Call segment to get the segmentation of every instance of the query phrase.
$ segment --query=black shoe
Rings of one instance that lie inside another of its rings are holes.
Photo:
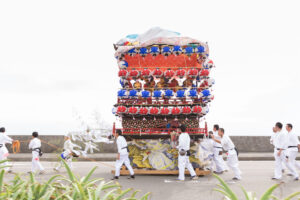
[[[224,171],[219,172],[216,171],[212,172],[219,175],[224,173],[222,172]]]
[[[118,176],[114,176],[111,180],[116,180],[120,178]]]
[[[135,179],[135,176],[134,175],[130,175],[132,176],[128,177],[128,179]]]
[[[275,180],[280,180],[280,179],[273,177],[270,179]]]
[[[231,179],[237,181],[240,180],[239,178],[235,177]]]
[[[295,179],[294,177],[294,181],[298,181],[299,179],[297,176]]]

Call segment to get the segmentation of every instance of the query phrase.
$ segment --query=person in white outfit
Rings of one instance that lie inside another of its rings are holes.
[[[189,160],[190,152],[190,137],[188,133],[186,133],[186,127],[185,125],[181,125],[180,128],[180,133],[178,141],[179,143],[177,147],[177,148],[179,152],[178,159],[178,165],[179,173],[178,180],[183,181],[184,181],[185,177],[185,168],[187,168],[189,170],[191,177],[192,180],[195,180],[199,177],[197,177],[193,167]]]
[[[223,152],[222,144],[218,143],[214,141],[213,142],[213,161],[215,164],[216,169],[215,169],[214,173],[218,174],[222,174],[224,171],[228,170],[228,168],[222,156]],[[213,128],[213,134],[216,140],[221,140],[220,136],[218,135],[219,125],[215,124]]]
[[[29,149],[33,150],[32,151],[32,168],[31,172],[34,173],[37,171],[39,171],[39,174],[44,174],[45,172],[44,168],[40,162],[40,156],[42,155],[41,148],[41,142],[39,138],[38,137],[38,132],[33,132],[32,135],[32,139],[29,144]]]
[[[115,165],[115,176],[111,180],[118,179],[120,175],[120,170],[123,164],[126,166],[130,173],[130,177],[127,178],[129,179],[133,179],[135,178],[133,169],[131,165],[130,166],[129,154],[126,139],[122,136],[122,132],[120,129],[116,130],[116,134],[115,134],[117,146],[118,151],[117,158]]]
[[[296,174],[295,170],[292,165],[288,162],[287,161],[287,152],[286,150],[288,146],[288,139],[287,134],[282,131],[282,127],[283,127],[282,123],[278,122],[275,124],[274,131],[276,132],[274,136],[273,135],[274,154],[275,162],[274,177],[271,179],[276,180],[280,180],[282,177],[283,162],[284,164],[285,162],[286,166],[292,173],[295,177],[296,180]]]
[[[300,147],[300,144],[298,136],[294,133],[292,131],[293,127],[292,124],[287,124],[286,126],[288,141],[288,146],[286,154],[287,158],[287,163],[293,170],[290,174],[294,176],[294,180],[298,180],[299,179],[299,175],[297,171],[296,172],[296,168],[300,169],[300,164],[296,162],[296,158],[298,154],[298,151]]]
[[[273,134],[271,136],[270,141],[270,145],[271,143],[274,147],[274,151],[275,153],[275,149],[274,138],[279,134],[276,134],[276,129],[277,128],[273,127]],[[283,159],[282,164],[282,173],[284,173],[286,168],[286,163]]]
[[[7,160],[7,158],[9,154],[9,152],[5,144],[12,144],[13,140],[13,139],[6,135],[5,132],[6,131],[4,127],[0,128],[0,161],[5,160]],[[13,171],[9,168],[11,167],[5,167],[4,170],[9,173],[10,173]],[[8,166],[9,164],[9,162],[5,161],[7,162],[2,163],[2,166]]]
[[[67,164],[70,168],[71,169],[73,168],[72,161],[73,156],[75,155],[77,158],[76,150],[75,153],[73,148],[78,145],[76,145],[71,142],[70,136],[66,135],[64,137],[65,142],[64,143],[64,147],[63,151],[61,155],[61,158],[65,160]],[[58,166],[55,168],[53,169],[58,172],[63,165],[63,164],[61,161]]]
[[[239,168],[238,157],[238,153],[235,147],[235,146],[229,136],[224,134],[225,132],[226,131],[222,128],[219,128],[218,133],[218,134],[221,139],[218,139],[213,136],[212,137],[213,140],[218,143],[221,144],[224,150],[227,151],[227,163],[229,167],[230,168],[232,169],[235,175],[233,179],[234,180],[241,180],[241,172]]]

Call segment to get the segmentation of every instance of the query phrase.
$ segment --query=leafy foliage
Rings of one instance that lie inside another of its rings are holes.
[[[269,200],[271,199],[276,200],[280,200],[279,198],[273,195],[274,190],[278,188],[280,185],[281,184],[276,184],[271,187],[259,198],[256,197],[255,193],[251,192],[247,192],[242,186],[241,188],[242,190],[246,200],[259,200],[257,199],[264,200]],[[219,180],[220,184],[216,185],[219,187],[214,189],[214,190],[224,195],[225,199],[228,200],[239,200],[239,199],[236,194],[232,191],[228,185],[222,178],[215,174],[212,174]],[[296,192],[283,199],[284,200],[291,200],[295,197],[300,196],[300,192]]]
[[[125,200],[123,199],[132,200],[137,200],[138,198],[136,196],[137,192],[130,188],[125,190],[122,190],[120,185],[116,183],[112,182],[105,182],[102,178],[92,179],[90,178],[96,169],[96,167],[91,170],[85,177],[80,178],[76,177],[70,169],[68,165],[63,161],[68,174],[67,178],[61,175],[56,175],[51,177],[47,182],[43,183],[39,183],[35,178],[34,174],[30,173],[27,180],[19,175],[15,175],[14,179],[8,183],[3,182],[4,178],[4,169],[0,173],[0,200],[4,199],[7,200],[54,200],[100,200]],[[141,197],[140,200],[148,200],[150,193],[148,193]],[[4,162],[2,161],[0,164]]]

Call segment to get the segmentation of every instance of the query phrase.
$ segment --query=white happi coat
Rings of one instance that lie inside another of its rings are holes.
[[[0,160],[5,159],[7,158],[5,157],[7,157],[9,153],[7,148],[6,148],[5,144],[11,144],[13,140],[13,139],[8,136],[4,133],[1,133],[0,136],[0,146],[3,146],[0,149]]]
[[[217,142],[213,141],[213,160],[215,164],[216,168],[216,172],[222,172],[226,170],[228,170],[228,168],[224,160],[223,161],[223,156],[219,153],[223,151],[222,146],[223,145]],[[214,137],[218,140],[221,140],[221,138],[218,134],[218,131],[214,131],[213,133]]]
[[[118,152],[120,155],[120,159],[118,160],[116,160],[115,168],[116,168],[115,172],[115,176],[120,176],[120,170],[123,164],[125,164],[125,165],[129,171],[131,175],[134,175],[134,172],[130,164],[130,161],[128,156],[127,145],[126,139],[122,136],[118,136],[117,140],[116,140]]]
[[[298,154],[298,145],[300,144],[299,139],[297,135],[291,131],[287,133],[287,148],[286,152],[287,158],[287,165],[294,177],[294,178],[298,178],[299,176],[297,169],[300,169],[300,165],[296,160],[296,158]]]
[[[274,146],[274,151],[275,165],[274,174],[274,178],[279,179],[283,178],[282,177],[283,162],[284,164],[285,162],[287,169],[288,167],[290,171],[294,171],[290,166],[287,161],[286,156],[287,156],[287,152],[286,150],[288,146],[288,138],[287,134],[282,131],[278,131],[280,132],[276,132],[271,138],[271,140]],[[277,154],[280,149],[283,149],[279,157]],[[294,174],[296,173],[291,172]]]
[[[224,150],[228,152],[227,162],[229,167],[230,168],[232,169],[234,173],[236,178],[241,179],[241,172],[239,168],[239,166],[237,152],[235,149],[235,146],[229,136],[225,135],[224,134],[221,140],[221,144]]]
[[[34,138],[30,141],[29,145],[29,149],[33,150],[32,151],[32,172],[35,172],[36,170],[43,171],[44,169],[44,168],[41,164],[39,160],[39,152],[34,150],[36,148],[41,148],[41,143],[40,139],[36,138]]]
[[[182,157],[179,153],[178,158],[178,164],[179,174],[178,179],[180,180],[184,180],[185,178],[184,173],[186,168],[188,169],[192,177],[195,176],[196,176],[196,174],[194,170],[192,165],[189,160],[189,156],[186,155],[186,154],[183,156]],[[190,137],[188,133],[181,133],[178,140],[179,144],[177,148],[179,152],[182,149],[186,151],[189,151],[190,149]]]

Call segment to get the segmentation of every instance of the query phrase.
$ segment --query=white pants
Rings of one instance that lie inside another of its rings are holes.
[[[298,153],[298,151],[290,151],[289,153],[289,157],[290,161],[292,161],[294,166],[295,166],[296,169],[300,170],[300,165],[296,160]]]
[[[178,162],[179,174],[178,179],[180,180],[184,180],[185,178],[185,169],[186,167],[189,171],[191,176],[196,176],[196,174],[192,165],[189,160],[189,156],[184,156],[178,155]]]
[[[130,164],[130,160],[129,159],[128,154],[124,154],[126,155],[120,155],[120,159],[118,160],[116,160],[115,167],[116,168],[115,171],[115,176],[120,176],[120,170],[123,164],[125,164],[125,165],[129,171],[130,173],[130,175],[134,175],[134,173],[133,169]]]
[[[65,160],[70,169],[74,168],[73,167],[72,162],[72,155],[70,158],[66,158]],[[63,166],[63,162],[61,161],[57,167],[54,169],[58,170]]]
[[[294,177],[294,178],[298,178],[299,176],[299,175],[296,169],[297,168],[299,169],[297,165],[298,163],[297,164],[296,159],[298,152],[298,148],[296,148],[296,152],[293,148],[291,148],[287,150],[287,153],[288,159],[286,159],[286,165]]]
[[[41,164],[39,160],[39,153],[35,151],[32,151],[32,172],[36,172],[36,170],[43,171],[44,169],[44,168]]]
[[[296,171],[291,162],[288,162],[288,159],[286,158],[287,154],[286,150],[282,151],[279,157],[277,154],[280,151],[276,149],[274,149],[275,166],[274,173],[274,178],[279,179],[283,178],[282,177],[282,172],[283,166],[283,162],[286,166],[291,172],[294,177],[298,177],[298,175]]]
[[[216,167],[216,172],[222,172],[228,169],[228,167],[227,167],[222,155],[219,155],[220,152],[222,152],[222,148],[214,148],[213,153],[214,154],[213,159],[214,162]]]
[[[5,160],[7,160],[7,158],[9,154],[7,148],[4,146],[0,148],[0,161]],[[6,166],[11,164],[7,161],[3,163],[2,162],[1,166]],[[10,169],[10,167],[5,167],[4,169],[5,171],[9,171]]]
[[[236,178],[241,179],[241,172],[239,168],[238,158],[237,153],[235,149],[231,149],[233,150],[228,150],[228,152],[227,163],[230,169],[233,170],[234,173]]]

